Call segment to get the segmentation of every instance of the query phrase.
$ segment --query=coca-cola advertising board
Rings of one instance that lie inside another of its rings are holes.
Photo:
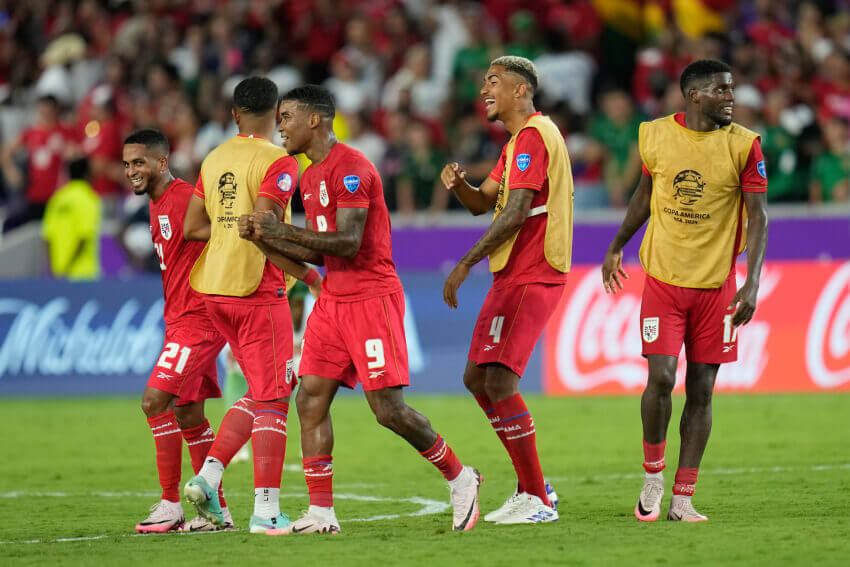
[[[824,262],[802,261],[766,263],[762,274],[757,309],[753,320],[738,331],[738,362],[721,365],[716,384],[716,391],[777,392],[850,390],[850,262]],[[647,364],[641,355],[640,302],[645,276],[641,266],[625,266],[629,276],[623,292],[607,296],[602,286],[600,267],[574,267],[565,295],[550,321],[544,336],[544,392],[554,395],[581,395],[638,393],[646,383]],[[683,351],[679,359],[677,390],[683,390],[685,359]],[[738,285],[743,284],[747,268],[740,264],[737,269]]]

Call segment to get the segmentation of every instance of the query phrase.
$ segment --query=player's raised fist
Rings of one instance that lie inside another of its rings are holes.
[[[465,180],[466,173],[457,162],[453,162],[446,165],[441,172],[441,179],[445,187],[449,190],[453,190],[460,186]]]
[[[280,222],[275,214],[271,211],[266,210],[264,211],[255,211],[253,214],[253,229],[256,236],[256,240],[277,236],[277,229],[280,224]]]
[[[254,240],[253,220],[252,215],[246,214],[242,214],[237,221],[238,235],[242,238],[248,240]]]

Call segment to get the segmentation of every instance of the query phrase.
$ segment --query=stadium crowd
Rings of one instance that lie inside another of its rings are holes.
[[[465,163],[471,183],[479,183],[492,170],[506,137],[503,130],[487,122],[478,95],[484,71],[493,57],[506,53],[532,58],[542,74],[537,106],[556,121],[566,137],[575,179],[577,208],[623,207],[641,172],[637,138],[639,122],[683,109],[677,78],[687,63],[698,58],[719,58],[732,63],[737,83],[735,121],[762,134],[771,201],[823,202],[850,200],[850,3],[846,0],[791,1],[787,0],[598,0],[556,1],[350,0],[341,4],[330,0],[0,0],[0,139],[3,145],[0,200],[7,227],[41,217],[49,197],[68,179],[65,165],[81,155],[89,159],[92,187],[104,199],[104,216],[116,218],[136,210],[125,183],[121,157],[122,139],[136,127],[156,127],[167,134],[172,144],[171,167],[175,174],[193,183],[206,153],[235,133],[228,100],[237,82],[250,74],[268,75],[282,92],[302,83],[322,83],[334,93],[339,113],[335,127],[341,138],[379,165],[389,206],[403,222],[419,210],[435,223],[439,212],[457,206],[438,182],[440,169],[448,160]]]

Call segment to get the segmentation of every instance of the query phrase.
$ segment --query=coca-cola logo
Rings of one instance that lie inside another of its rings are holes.
[[[0,331],[7,330],[0,346],[0,377],[22,375],[66,376],[71,375],[122,374],[143,374],[149,372],[154,363],[163,341],[162,321],[163,303],[161,299],[154,302],[143,312],[139,301],[132,299],[125,301],[110,318],[103,322],[94,322],[101,307],[96,299],[87,300],[75,313],[70,310],[71,303],[66,297],[57,297],[42,305],[21,299],[0,298]]]
[[[806,359],[807,369],[814,383],[823,388],[833,388],[850,381],[850,263],[846,263],[835,272],[824,287],[816,304],[809,324],[806,342]]]
[[[614,295],[605,294],[597,269],[590,269],[581,279],[569,299],[560,321],[556,322],[554,347],[557,378],[567,390],[578,392],[587,391],[612,382],[625,390],[636,390],[646,384],[647,370],[646,363],[641,354],[640,296],[635,291],[624,291]],[[770,329],[767,322],[758,320],[757,316],[738,334],[738,362],[721,366],[717,381],[718,388],[736,389],[752,387],[760,378],[768,362],[767,342]],[[781,274],[778,269],[764,268],[759,293],[759,302],[763,302],[777,287]],[[686,361],[683,355],[679,357],[677,388],[683,383]],[[738,272],[739,285],[743,284],[743,272]]]

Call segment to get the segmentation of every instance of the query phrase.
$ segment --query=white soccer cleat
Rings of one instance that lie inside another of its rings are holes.
[[[680,495],[673,495],[670,508],[668,512],[667,519],[673,521],[694,522],[707,521],[708,517],[698,513],[693,507],[690,496]]]
[[[222,508],[222,514],[225,522],[223,526],[217,526],[202,516],[197,516],[184,524],[180,531],[185,532],[208,532],[228,530],[232,530],[234,527],[232,516],[228,508]]]
[[[482,482],[481,474],[475,469],[468,466],[464,466],[457,478],[450,482],[450,501],[453,508],[453,519],[452,530],[457,531],[467,531],[473,528],[479,517],[479,489]]]
[[[484,516],[484,520],[487,522],[497,522],[509,512],[513,507],[516,500],[518,500],[520,493],[515,491],[503,504],[500,508],[492,511]]]
[[[165,533],[171,531],[175,531],[181,528],[185,521],[184,513],[180,502],[171,502],[167,500],[161,500],[150,507],[150,512],[149,516],[135,527],[136,532],[141,533]]]
[[[517,498],[512,501],[508,509],[500,519],[495,522],[497,524],[526,524],[545,523],[558,521],[559,517],[558,513],[556,509],[546,504],[537,496],[524,492],[517,495]]]
[[[646,477],[637,503],[635,508],[634,513],[638,520],[645,522],[652,522],[657,520],[660,514],[662,500],[664,493],[664,481],[660,478]]]
[[[329,534],[339,534],[341,530],[333,508],[328,508],[311,505],[306,513],[305,511],[302,516],[283,528],[266,530],[266,535],[312,534],[312,533]]]

